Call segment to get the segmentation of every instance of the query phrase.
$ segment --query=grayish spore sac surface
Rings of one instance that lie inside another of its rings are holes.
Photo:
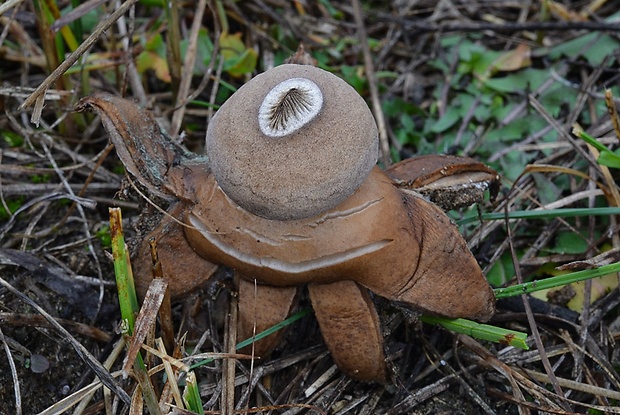
[[[333,208],[353,193],[366,178],[377,161],[378,151],[378,134],[374,118],[363,98],[345,81],[330,73],[316,67],[306,65],[284,64],[257,76],[244,85],[222,105],[209,125],[207,133],[207,152],[213,173],[224,192],[241,207],[256,215],[270,219],[289,220],[311,217]]]

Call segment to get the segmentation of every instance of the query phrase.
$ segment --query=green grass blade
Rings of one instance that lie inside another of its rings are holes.
[[[118,291],[119,303],[124,326],[127,330],[126,332],[129,336],[133,333],[135,318],[139,310],[139,308],[129,256],[129,252],[125,243],[123,234],[121,210],[118,208],[109,208],[111,243],[115,275]]]
[[[282,329],[292,324],[303,317],[311,313],[312,309],[304,309],[289,317],[281,322],[262,332],[251,338],[245,340],[241,342],[236,345],[236,350],[239,350],[253,343],[254,342],[262,339],[277,331]],[[198,367],[212,362],[214,359],[205,359],[190,366],[190,369],[194,369]]]
[[[614,215],[620,215],[620,207],[604,207],[602,208],[572,208],[545,210],[525,211],[514,211],[508,213],[509,219],[545,219],[561,217],[605,216]],[[459,226],[482,220],[501,220],[505,219],[505,214],[501,212],[495,212],[491,213],[484,213],[480,215],[474,215],[466,217],[456,222]]]
[[[598,150],[602,152],[606,151],[610,151],[606,147],[594,138],[580,128],[573,128],[572,132],[576,136],[594,147]]]
[[[620,156],[610,151],[604,151],[606,152],[601,152],[597,160],[598,163],[605,166],[617,169],[620,169]]]
[[[620,263],[615,263],[588,270],[579,271],[559,276],[552,277],[542,280],[538,280],[503,288],[498,288],[494,290],[496,298],[505,298],[533,292],[562,286],[576,282],[599,277],[609,274],[620,272]]]
[[[109,214],[111,241],[114,268],[117,285],[119,302],[122,320],[122,327],[124,334],[131,336],[133,332],[135,324],[135,319],[139,311],[139,306],[136,293],[128,249],[125,243],[122,225],[122,217],[120,208],[109,208]],[[139,353],[133,363],[134,373],[141,387],[143,398],[151,414],[156,415],[161,414],[157,397],[155,393],[142,357]]]
[[[578,127],[574,127],[573,130],[573,134],[582,139],[582,140],[596,148],[600,153],[600,154],[597,160],[599,164],[614,168],[620,168],[620,156],[611,151],[597,140],[584,131]]]
[[[239,350],[278,331],[292,324],[303,317],[311,313],[311,309],[304,309],[294,314],[290,317],[277,324],[266,330],[258,334],[252,338],[247,339],[237,344],[236,349]]]
[[[183,395],[183,398],[188,409],[200,415],[204,415],[204,411],[201,400],[199,386],[196,379],[194,372],[191,371],[187,373],[186,379],[186,383]]]
[[[452,319],[440,317],[424,315],[420,317],[423,322],[433,324],[440,325],[449,330],[459,333],[468,335],[472,337],[497,343],[501,343],[526,350],[530,350],[526,342],[527,334],[522,332],[505,329],[464,319]]]

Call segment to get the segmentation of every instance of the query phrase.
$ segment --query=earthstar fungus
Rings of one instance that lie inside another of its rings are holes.
[[[357,379],[384,382],[388,379],[380,322],[372,298],[373,294],[408,305],[419,312],[486,321],[494,314],[494,295],[460,233],[441,209],[418,194],[406,178],[417,167],[410,161],[389,169],[393,179],[375,165],[378,151],[376,126],[367,105],[354,89],[337,77],[314,66],[287,64],[272,69],[250,80],[223,104],[207,128],[207,158],[188,152],[156,128],[150,114],[126,100],[102,94],[82,99],[76,109],[92,108],[100,114],[121,159],[136,178],[151,191],[175,201],[168,211],[185,226],[167,218],[148,235],[165,242],[192,265],[191,270],[203,269],[201,276],[168,263],[171,295],[178,296],[202,284],[219,264],[235,269],[242,278],[239,287],[239,337],[250,338],[255,324],[257,333],[279,322],[293,310],[299,288],[307,286],[324,339],[340,369]],[[139,287],[145,288],[151,276],[145,258],[138,256],[134,266]],[[255,350],[266,355],[278,344],[276,336],[259,341]],[[491,170],[482,185],[494,181]],[[462,159],[449,164],[468,164]],[[175,254],[166,256],[173,263]]]

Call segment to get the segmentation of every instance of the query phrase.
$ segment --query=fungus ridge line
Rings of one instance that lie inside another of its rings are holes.
[[[333,219],[341,218],[354,215],[363,211],[382,201],[383,199],[382,197],[380,198],[374,199],[363,204],[346,210],[331,211],[321,216],[312,226],[316,226],[323,223]]]
[[[275,271],[293,274],[298,274],[339,265],[378,251],[382,249],[394,241],[391,239],[384,239],[332,254],[319,257],[309,260],[294,263],[281,260],[274,258],[265,258],[243,252],[222,241],[217,236],[218,234],[212,231],[195,215],[191,214],[189,218],[190,223],[198,230],[205,239],[219,250],[229,256],[243,263],[260,268],[267,268]]]
[[[237,230],[237,231],[248,235],[254,239],[259,240],[263,243],[266,243],[273,246],[278,246],[282,243],[278,241],[268,237],[266,235],[258,233],[249,229],[245,228],[241,228]]]

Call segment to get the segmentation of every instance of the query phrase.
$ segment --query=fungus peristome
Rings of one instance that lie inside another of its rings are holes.
[[[280,321],[293,308],[298,287],[307,285],[325,341],[341,369],[357,379],[385,382],[388,378],[378,317],[369,291],[428,313],[486,321],[494,312],[494,295],[461,235],[444,212],[412,191],[402,189],[374,164],[377,156],[376,127],[369,109],[351,87],[343,87],[340,79],[315,67],[285,64],[260,75],[238,90],[220,109],[209,126],[207,144],[209,162],[171,144],[167,136],[134,137],[122,124],[143,122],[144,112],[126,107],[127,101],[109,96],[86,98],[78,108],[92,107],[99,111],[124,163],[137,166],[136,177],[148,187],[180,199],[171,212],[186,223],[184,233],[188,246],[180,239],[181,225],[170,223],[164,225],[182,253],[191,246],[201,257],[185,257],[196,266],[212,272],[213,264],[224,264],[236,270],[244,279],[240,285],[240,334],[245,338]],[[279,86],[287,93],[287,79],[308,79],[311,83],[295,81],[297,85],[318,85],[323,101],[319,111],[309,109],[315,101],[295,95],[287,108],[278,108],[268,93]],[[298,111],[301,119],[289,112],[261,129],[259,122],[261,104],[271,111]],[[275,346],[274,338],[259,342],[256,350],[265,354]],[[196,286],[188,275],[177,276],[190,289]],[[269,129],[288,132],[274,135]],[[144,147],[141,140],[155,141]],[[121,115],[117,103],[125,108]],[[136,278],[151,278],[143,273]]]

